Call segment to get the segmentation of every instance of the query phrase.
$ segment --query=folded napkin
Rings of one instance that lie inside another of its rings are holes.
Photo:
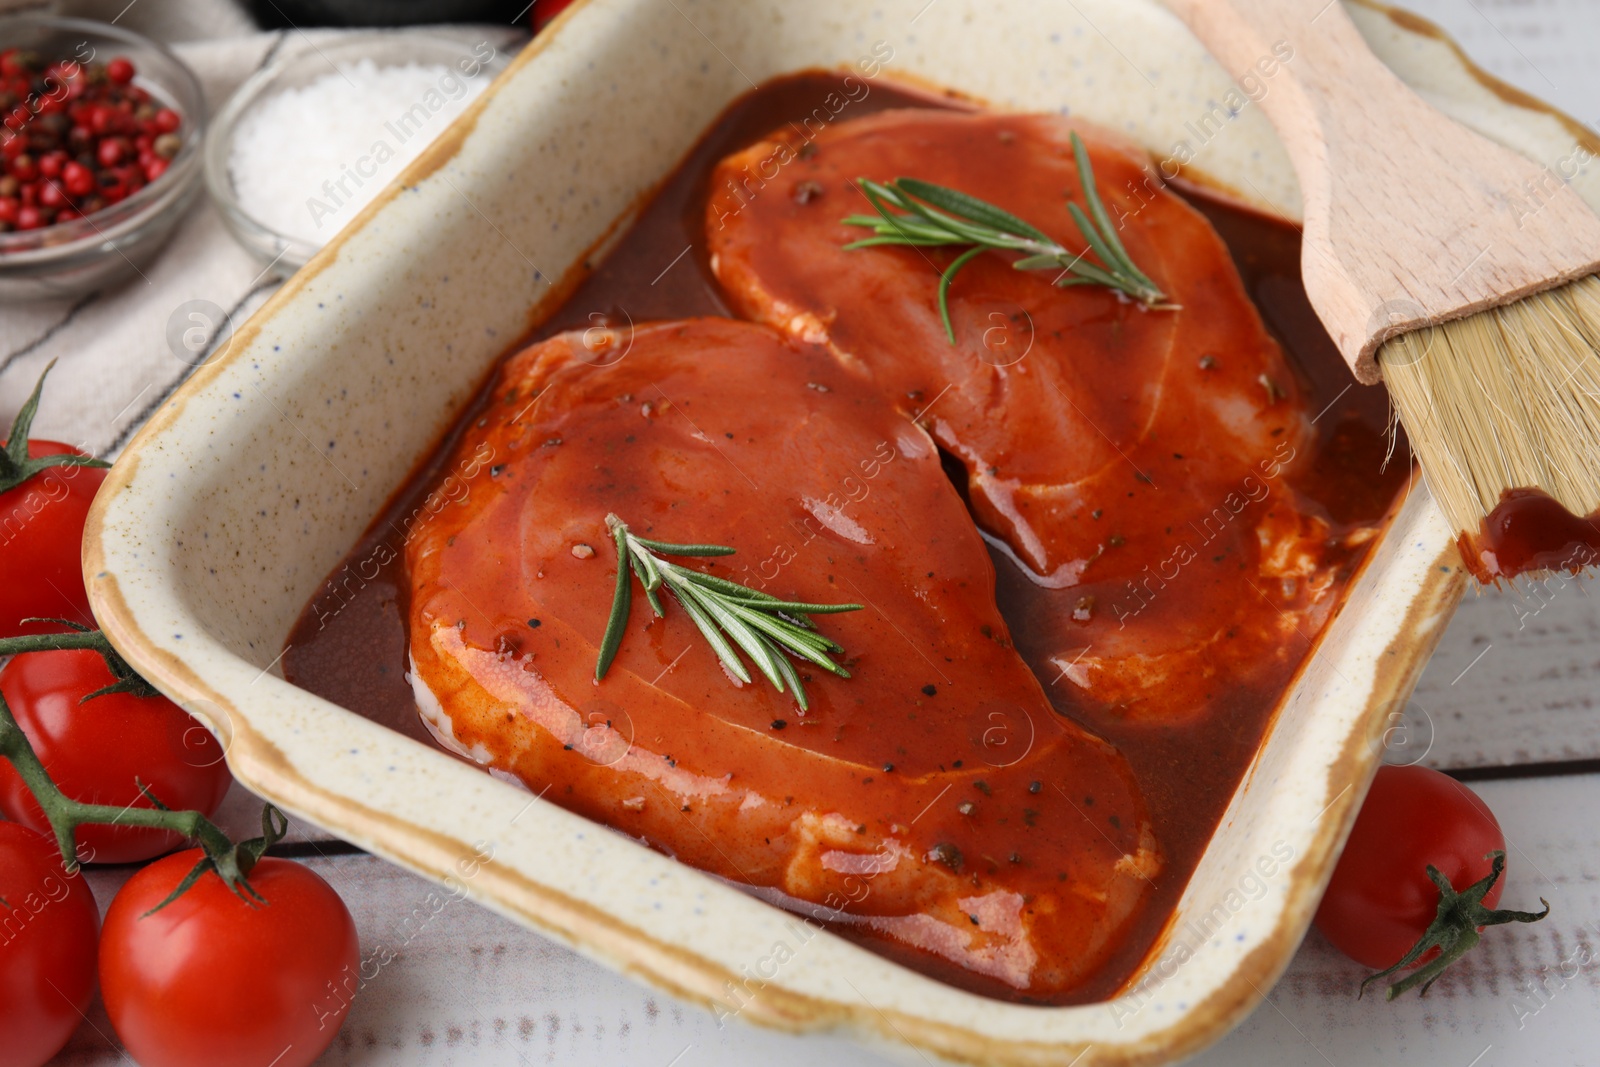
[[[179,346],[188,363],[173,352],[166,339],[168,319],[178,306],[191,299],[208,299],[239,318],[278,283],[259,275],[260,266],[233,240],[202,190],[158,257],[117,288],[78,299],[0,305],[0,418],[7,427],[49,360],[56,360],[32,435],[66,441],[98,455],[110,457],[199,361]],[[208,109],[214,113],[238,85],[264,62],[281,39],[282,33],[252,35],[179,45],[173,49],[195,71],[205,91]],[[208,337],[225,324],[218,323],[207,329]]]
[[[31,435],[64,441],[104,458],[114,458],[133,434],[199,364],[266,300],[281,282],[235,242],[202,188],[164,250],[137,274],[114,288],[77,299],[0,305],[0,437],[50,361],[56,359]],[[111,21],[124,11],[120,22],[167,43],[195,72],[203,88],[209,113],[214,114],[246,78],[262,67],[289,38],[315,46],[351,31],[294,29],[257,33],[240,9],[229,3],[159,3],[154,0],[94,0],[72,6],[71,14]],[[526,34],[506,27],[475,28],[506,53],[516,50]],[[223,313],[196,312],[197,300]]]

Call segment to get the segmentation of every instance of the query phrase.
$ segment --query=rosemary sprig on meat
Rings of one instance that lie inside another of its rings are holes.
[[[994,205],[955,189],[904,176],[885,184],[862,178],[857,183],[878,214],[848,216],[842,223],[871,229],[875,235],[844,245],[846,250],[888,245],[920,247],[969,246],[941,273],[937,291],[939,310],[951,344],[956,340],[948,306],[948,291],[955,276],[971,260],[986,250],[1025,252],[1013,265],[1018,270],[1060,270],[1054,282],[1057,286],[1097,285],[1118,291],[1152,309],[1174,310],[1163,291],[1131,260],[1098,193],[1090,160],[1081,138],[1074,131],[1071,140],[1087,212],[1076,203],[1066,205],[1088,247],[1075,253],[1032,225]],[[1099,263],[1085,259],[1092,252]]]
[[[861,610],[860,604],[820,604],[786,601],[725,579],[669,562],[663,556],[718,556],[734,554],[734,548],[709,544],[676,545],[639,537],[615,514],[607,514],[606,524],[614,539],[619,557],[615,597],[597,659],[596,681],[603,679],[619,649],[632,607],[632,579],[637,577],[656,617],[665,617],[659,592],[664,586],[682,605],[730,673],[747,684],[752,678],[734,647],[742,649],[781,694],[790,686],[801,709],[809,708],[805,692],[790,655],[805,660],[841,677],[850,677],[848,671],[828,657],[844,653],[842,647],[818,633],[809,616]]]

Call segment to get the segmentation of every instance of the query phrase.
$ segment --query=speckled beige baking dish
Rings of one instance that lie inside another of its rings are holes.
[[[1464,587],[1448,532],[1423,488],[1411,493],[1292,694],[1198,868],[1167,938],[1132,985],[1111,1003],[1050,1009],[1004,1005],[948,988],[824,933],[798,944],[790,919],[764,903],[294,687],[269,670],[300,607],[472,394],[493,360],[530,325],[530,309],[666,174],[727,102],[768,76],[808,67],[852,67],[892,50],[881,75],[949,85],[1005,108],[1066,109],[1127,132],[1165,158],[1180,141],[1198,147],[1191,164],[1259,204],[1293,215],[1298,195],[1288,164],[1258,109],[1247,106],[1199,148],[1197,133],[1230,86],[1174,18],[1149,0],[817,2],[801,6],[773,0],[587,0],[534,42],[459,123],[239,331],[232,344],[159,411],[114,467],[89,522],[83,562],[98,619],[137,668],[217,729],[239,780],[288,809],[410,869],[441,879],[481,849],[493,855],[466,884],[474,898],[649,983],[741,1020],[803,1032],[839,1028],[903,1056],[1005,1064],[1159,1063],[1177,1059],[1220,1037],[1259,1001],[1295,951],[1373,769],[1386,716],[1405,699]],[[1385,60],[1449,113],[1559,169],[1600,146],[1575,124],[1484,76],[1425,23],[1363,3],[1351,11]],[[746,1002],[727,991],[732,980],[760,992]],[[1581,190],[1600,205],[1592,167]]]

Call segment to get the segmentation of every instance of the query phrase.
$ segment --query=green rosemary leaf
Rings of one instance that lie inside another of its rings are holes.
[[[819,639],[818,646],[823,651],[834,654],[844,654],[844,649],[836,643],[820,634],[810,631],[806,631]],[[784,616],[787,621],[793,621]]]
[[[955,275],[969,262],[986,250],[981,246],[974,246],[958,256],[941,274],[937,290],[937,300],[941,318],[950,342],[954,344],[955,334],[948,307],[948,292]]]
[[[933,225],[909,215],[896,215],[892,213],[886,216],[872,216],[854,215],[840,221],[844,224],[877,230],[887,227],[889,235],[863,239],[883,244],[908,243],[922,243],[940,245],[952,243],[952,236],[946,227]]]
[[[762,630],[798,652],[808,649],[820,655],[832,643],[814,632],[801,629],[788,622],[750,609],[746,606],[730,602],[727,606],[729,611],[754,628]]]
[[[901,187],[905,179],[899,179],[889,187],[860,178],[869,200],[882,217],[871,222],[880,234],[888,233],[900,238],[919,240],[936,240],[941,244],[982,242],[988,239],[989,230],[936,211],[908,195]],[[909,214],[896,214],[890,210],[890,206],[902,209]]]
[[[663,577],[660,570],[648,552],[631,552],[630,557],[636,564],[641,582],[645,587],[647,591],[656,591],[663,583]]]
[[[630,535],[631,541],[655,552],[666,555],[702,557],[732,555],[736,550],[727,546],[705,545],[676,545]]]
[[[1152,280],[1139,269],[1129,256],[1118,234],[1118,228],[1108,213],[1100,196],[1086,147],[1080,136],[1074,131],[1071,135],[1074,156],[1089,213],[1100,232],[1104,243],[1109,247],[1114,258],[1105,260],[1108,265],[1120,266],[1160,300],[1164,298]]]
[[[742,662],[717,627],[716,623],[691,592],[676,597],[711,645],[721,661],[736,678],[747,683],[751,681],[750,675]],[[679,593],[679,587],[670,586],[675,593]]]
[[[713,589],[725,594],[724,599],[748,604],[773,613],[797,613],[802,616],[813,614],[831,614],[862,610],[863,605],[850,603],[842,604],[827,604],[790,601],[783,601],[771,595],[714,575],[681,567],[673,567],[678,575],[687,581]]]
[[[935,210],[921,202],[902,195],[902,201],[913,214],[908,220],[905,216],[896,217],[896,222],[910,221],[915,229],[919,227],[931,234],[944,234],[949,239],[947,243],[973,243],[994,247],[1004,247],[1005,233],[983,225],[966,222]],[[897,183],[907,181],[900,178]]]
[[[863,606],[858,604],[814,604],[798,602],[779,601],[774,598],[757,599],[731,595],[727,598],[733,602],[757,606],[767,611],[786,614],[790,612],[805,614],[830,614],[861,610]]]
[[[951,343],[956,341],[949,306],[949,290],[959,271],[985,250],[1022,252],[1012,266],[1021,270],[1049,270],[1062,272],[1055,282],[1059,286],[1095,285],[1118,291],[1154,310],[1175,310],[1159,287],[1132,261],[1098,190],[1091,162],[1081,138],[1074,131],[1071,141],[1087,210],[1069,202],[1067,208],[1088,247],[1075,253],[1026,221],[997,206],[956,189],[905,176],[884,184],[861,177],[856,183],[878,215],[855,214],[844,218],[843,224],[871,230],[871,235],[843,245],[846,250],[891,246],[921,247],[968,246],[940,275],[936,292],[941,320]],[[1085,260],[1091,253],[1099,262]]]
[[[777,656],[777,662],[780,673],[789,686],[799,707],[803,711],[809,710],[809,702],[801,681],[791,661],[785,656]]]
[[[778,613],[771,616],[770,621],[774,626],[782,628],[773,631],[775,636],[780,636],[786,643],[796,646],[796,652],[802,646],[826,653],[843,654],[843,649],[830,639],[815,630],[814,625],[809,619],[803,616],[793,616],[786,613]],[[748,605],[734,605],[743,610]]]
[[[912,178],[901,178],[897,183],[905,192],[943,210],[994,230],[1047,242],[1051,239],[1036,227],[996,206],[958,190]]]
[[[1126,261],[1127,255],[1115,233],[1116,228],[1109,216],[1099,195],[1091,161],[1081,137],[1074,131],[1070,136],[1076,166],[1085,201],[1095,224],[1109,236],[1109,243],[1114,244],[1121,253],[1122,260]],[[1113,259],[1107,258],[1107,264],[1111,263]]]
[[[659,574],[654,575],[655,579],[652,583],[652,574],[648,569],[650,564],[646,562],[647,557],[638,554],[630,553],[629,562],[634,574],[642,585],[653,612],[658,619],[664,617],[664,609],[656,590],[660,583]]]
[[[843,653],[842,647],[817,632],[809,615],[861,610],[861,604],[819,604],[784,600],[721,577],[665,561],[654,554],[716,556],[731,554],[734,549],[715,545],[677,545],[634,536],[622,519],[610,514],[605,521],[617,544],[619,573],[618,584],[597,668],[597,680],[603,677],[622,640],[631,604],[631,581],[637,577],[658,616],[665,614],[657,592],[664,584],[698,628],[729,672],[741,681],[751,682],[751,675],[737,651],[741,649],[779,692],[791,692],[803,710],[809,705],[790,656],[801,658],[846,679],[851,674],[828,656]]]
[[[825,648],[811,646],[792,639],[789,635],[784,635],[785,640],[789,640],[789,650],[796,655],[830,672],[842,677],[849,677],[848,671],[827,657]],[[760,625],[762,629],[767,629],[766,625],[756,623],[752,619],[752,625]],[[769,634],[777,631],[769,630]]]
[[[703,589],[696,589],[693,594],[726,635],[749,655],[757,667],[779,691],[783,691],[780,677],[770,649],[757,633],[723,602]]]
[[[625,528],[617,528],[613,533],[618,552],[617,581],[612,608],[601,643],[596,666],[595,678],[597,682],[604,678],[619,648],[631,610],[631,586],[629,552]]]
[[[1089,284],[1112,288],[1117,288],[1115,279],[1111,274],[1092,264],[1084,263],[1079,263],[1068,269],[1074,272],[1074,276],[1067,279],[1057,280],[1056,284],[1062,287],[1079,284]]]
[[[1120,265],[1118,259],[1108,243],[1097,231],[1079,206],[1070,202],[1066,207],[1094,253],[1108,269],[1104,273],[1113,278]],[[1084,263],[1080,266],[1095,268],[1094,264]]]
[[[1012,263],[1015,269],[1027,271],[1033,270],[1056,269],[1066,269],[1067,265],[1058,254],[1047,253],[1022,258]]]
[[[864,178],[859,180],[860,188],[879,217],[872,222],[872,226],[881,226],[885,221],[892,227],[898,228],[896,224],[913,221],[909,218],[897,215],[890,208],[895,207],[906,208],[905,200],[895,189]]]
[[[842,246],[842,250],[849,251],[864,248],[887,246],[918,247],[943,247],[952,243],[948,238],[938,237],[917,238],[900,236],[890,237],[885,236],[861,239]]]
[[[765,603],[777,603],[776,598],[715,575],[700,571],[696,571],[681,567],[673,567],[679,576],[685,581],[714,590],[732,597],[737,597]]]

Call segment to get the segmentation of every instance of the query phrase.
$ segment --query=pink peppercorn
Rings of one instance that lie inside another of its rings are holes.
[[[138,71],[127,57],[115,57],[104,63],[63,59],[46,64],[36,54],[14,49],[0,49],[0,145],[0,232],[41,228],[92,214],[120,201],[163,176],[184,144],[182,115],[151,96],[147,88],[133,84]]]

